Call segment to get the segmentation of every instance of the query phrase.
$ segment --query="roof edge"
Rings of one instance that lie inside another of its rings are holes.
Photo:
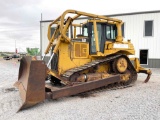
[[[124,13],[117,14],[103,15],[104,16],[110,17],[121,16],[134,15],[142,14],[146,14],[155,13],[160,13],[160,10],[154,10],[152,11],[144,11],[138,12]],[[43,22],[51,22],[55,20],[41,20],[40,23]],[[77,20],[82,19],[86,19],[89,17],[80,17],[82,18],[77,18]]]

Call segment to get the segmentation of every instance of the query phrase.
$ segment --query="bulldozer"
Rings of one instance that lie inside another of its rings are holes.
[[[19,70],[18,81],[14,84],[19,90],[22,101],[22,106],[18,109],[21,110],[33,106],[47,99],[57,99],[63,97],[74,95],[82,93],[106,86],[112,86],[116,85],[125,87],[134,85],[134,84],[137,79],[137,73],[143,73],[147,74],[147,79],[146,77],[145,83],[149,81],[151,74],[151,70],[142,67],[137,57],[129,57],[135,55],[135,50],[133,45],[130,40],[123,40],[122,31],[122,27],[123,21],[118,19],[79,11],[73,10],[66,10],[59,17],[49,24],[48,31],[48,39],[49,41],[44,54],[41,59],[32,58],[31,56],[26,56],[21,59],[20,64]],[[48,62],[45,62],[44,60],[47,54],[50,54]],[[51,36],[51,28],[53,25],[55,28],[54,32]],[[85,17],[86,21],[81,22],[81,17]]]

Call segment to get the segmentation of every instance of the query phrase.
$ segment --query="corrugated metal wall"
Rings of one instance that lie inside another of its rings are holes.
[[[48,30],[48,26],[50,22],[41,22],[41,31],[42,29],[41,34],[42,34],[41,37],[41,41],[42,47],[41,49],[42,53],[42,57],[44,54],[45,50],[47,47],[49,41],[48,40],[47,36]]]
[[[136,57],[140,58],[139,57],[139,50],[142,49],[148,49],[148,58],[151,59],[160,59],[160,13],[152,13],[148,14],[143,14],[133,15],[119,16],[115,17],[120,19],[124,21],[125,25],[125,40],[130,39],[134,45],[136,50]],[[147,20],[153,20],[153,36],[151,37],[145,37],[144,34],[144,21],[146,21]]]
[[[148,59],[148,65],[140,65],[147,68],[160,68],[160,59]]]
[[[40,23],[41,25],[41,31],[42,29],[41,34],[42,34],[41,37],[41,41],[42,49],[41,47],[42,55],[43,56],[45,51],[47,47],[49,42],[48,37],[48,27],[50,23],[51,22],[42,22]],[[49,54],[46,56],[50,56],[50,52]],[[54,27],[54,26],[53,25],[53,27]]]

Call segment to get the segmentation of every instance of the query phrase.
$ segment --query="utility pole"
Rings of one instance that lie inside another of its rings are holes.
[[[16,39],[15,41],[15,54],[16,52]]]
[[[15,42],[15,53],[17,53],[16,43],[16,39]]]
[[[41,16],[40,27],[40,53],[42,57],[42,23],[43,17],[42,19],[42,14],[41,12]]]
[[[41,22],[42,20],[42,12],[41,14]]]

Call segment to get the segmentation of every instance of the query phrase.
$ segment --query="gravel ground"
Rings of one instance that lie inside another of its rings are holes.
[[[5,61],[0,58],[0,114],[0,120],[40,120],[77,120],[75,119],[82,120],[91,120],[89,119],[96,120],[160,120],[160,69],[152,69],[153,74],[148,84],[143,83],[146,76],[142,74],[139,74],[138,80],[135,85],[135,86],[123,89],[113,90],[104,90],[100,92],[95,93],[83,98],[79,96],[69,97],[62,98],[57,100],[45,100],[44,102],[37,105],[29,109],[24,110],[16,113],[21,104],[21,100],[19,96],[19,92],[13,86],[14,82],[17,81],[19,64],[16,60]]]

